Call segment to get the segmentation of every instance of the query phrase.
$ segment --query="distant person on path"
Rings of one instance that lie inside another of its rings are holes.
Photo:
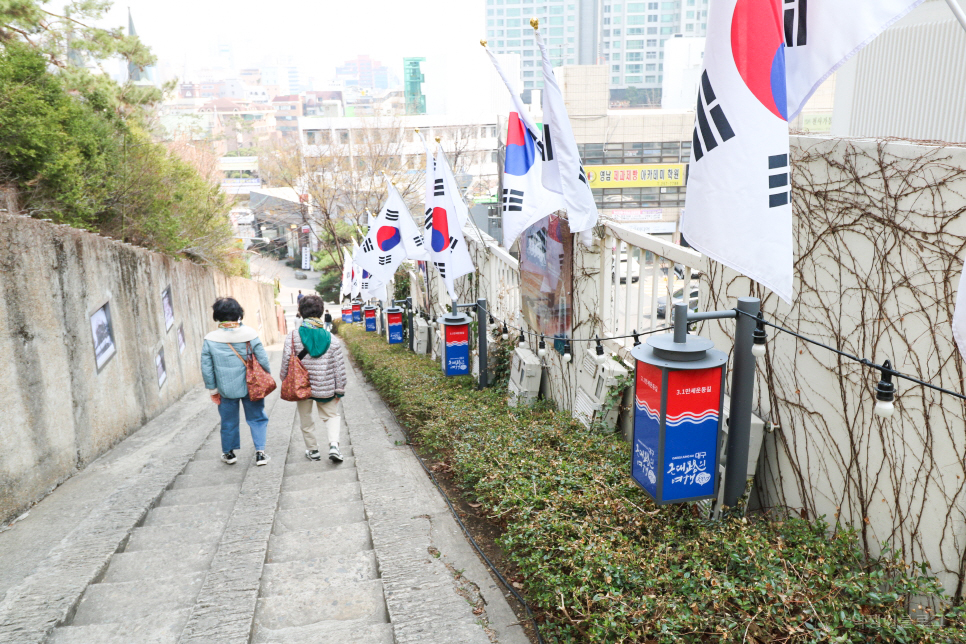
[[[271,373],[268,356],[255,330],[240,323],[245,311],[234,298],[220,298],[213,305],[213,317],[219,328],[205,336],[201,358],[202,375],[213,402],[218,405],[221,422],[222,461],[233,465],[237,459],[234,452],[240,449],[240,428],[239,401],[244,406],[245,418],[250,428],[255,449],[255,464],[260,466],[268,463],[269,458],[265,453],[268,420],[264,408],[264,400],[254,402],[249,399],[246,378],[246,366],[242,359],[247,357],[249,342],[253,354],[265,371]]]
[[[301,290],[299,290],[298,293],[296,300],[300,303],[301,301],[305,296],[306,295],[303,295]]]
[[[306,457],[316,461],[321,460],[312,417],[312,407],[317,404],[320,420],[326,424],[329,445],[328,458],[337,464],[344,460],[338,446],[342,424],[339,412],[339,400],[344,394],[347,381],[341,342],[324,328],[325,323],[322,319],[325,304],[318,295],[307,295],[299,302],[299,312],[304,323],[297,331],[288,335],[285,341],[282,359],[281,377],[284,381],[287,374],[290,357],[294,350],[297,357],[306,351],[301,360],[308,374],[313,398],[296,402],[306,448]]]
[[[324,328],[328,331],[332,331],[332,317],[330,313],[326,309],[323,320],[324,324]]]

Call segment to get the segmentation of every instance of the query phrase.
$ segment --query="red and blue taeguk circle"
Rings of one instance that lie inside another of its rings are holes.
[[[510,112],[509,116],[505,157],[505,173],[517,176],[525,176],[535,162],[535,148],[534,141],[529,131],[519,117],[518,112]]]
[[[377,232],[377,244],[381,251],[389,251],[398,245],[401,241],[401,237],[398,229],[392,226],[381,226]]]
[[[449,242],[448,222],[447,211],[441,207],[436,207],[433,209],[432,222],[432,237],[431,244],[434,252],[442,252],[447,246]]]
[[[782,27],[781,0],[737,0],[732,20],[731,35],[732,52],[736,66],[747,87],[762,104],[775,115],[787,121],[786,75],[785,70],[785,48]]]

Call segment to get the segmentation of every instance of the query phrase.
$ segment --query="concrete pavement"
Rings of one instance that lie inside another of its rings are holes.
[[[0,536],[0,642],[112,643],[245,642],[274,643],[523,643],[528,641],[499,588],[460,532],[443,501],[404,442],[401,431],[378,396],[353,368],[344,405],[343,464],[307,461],[293,403],[278,400],[278,390],[267,401],[270,464],[255,468],[246,427],[237,465],[221,464],[217,412],[202,391],[195,391],[55,491]],[[277,374],[279,347],[271,353]]]

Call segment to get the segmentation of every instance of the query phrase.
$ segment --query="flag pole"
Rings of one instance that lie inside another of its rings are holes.
[[[965,31],[966,29],[966,13],[959,5],[956,0],[946,0],[951,10]]]

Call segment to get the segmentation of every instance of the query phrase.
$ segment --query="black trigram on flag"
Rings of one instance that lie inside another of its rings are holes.
[[[719,146],[718,137],[722,143],[734,137],[735,133],[725,115],[722,106],[716,102],[716,96],[711,86],[706,69],[702,75],[696,109],[697,121],[693,134],[692,147],[695,161],[699,161],[706,153]],[[699,129],[701,137],[699,140]],[[702,139],[704,145],[702,149]]]
[[[784,0],[785,5],[784,12],[784,27],[785,43],[786,47],[803,46],[807,44],[807,4],[808,0]]]
[[[386,219],[389,221],[394,222],[399,219],[399,212],[391,209],[386,209]]]
[[[414,235],[413,239],[414,243],[417,247],[422,247],[423,245],[423,237],[417,234],[418,235]]]
[[[455,238],[451,236],[449,242],[449,246],[451,250],[456,248],[459,242],[458,239]]]
[[[445,270],[446,266],[445,262],[434,262],[435,267],[436,267],[439,272],[441,277],[445,279],[446,275],[445,274]]]
[[[361,291],[368,291],[369,289],[369,283],[366,279],[366,281],[361,281],[360,283],[360,287]]]
[[[445,195],[445,187],[443,178],[439,178],[435,180],[434,189],[434,196],[441,196]]]
[[[391,264],[392,260],[392,256],[379,256],[378,261],[380,266],[385,266]]]
[[[428,208],[425,215],[424,228],[428,230],[432,229],[433,215],[433,208]]]
[[[769,175],[769,207],[772,208],[782,206],[788,204],[790,200],[789,186],[788,157],[787,153],[786,154],[772,155],[768,157]]]
[[[544,141],[545,145],[541,148],[542,157],[545,162],[549,162],[553,160],[554,157],[553,152],[552,139],[549,125],[545,123],[543,124],[544,132]]]
[[[524,191],[509,189],[503,189],[503,211],[506,212],[522,211],[523,207],[523,203]]]
[[[362,246],[362,250],[367,253],[375,249],[372,243],[370,238],[366,238]]]

